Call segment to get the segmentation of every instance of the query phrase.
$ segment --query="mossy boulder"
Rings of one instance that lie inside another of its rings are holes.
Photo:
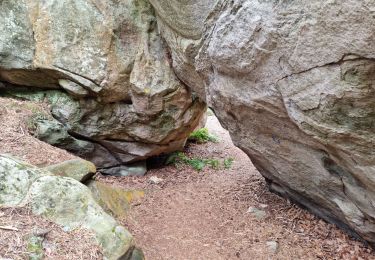
[[[1,182],[0,195],[0,207],[21,206],[29,205],[31,207],[33,214],[41,215],[60,225],[67,231],[79,228],[85,228],[94,232],[98,242],[102,245],[105,259],[116,260],[127,255],[131,255],[134,248],[133,238],[129,232],[122,226],[118,224],[116,220],[105,212],[94,200],[90,191],[86,186],[74,179],[68,177],[54,176],[49,172],[25,163],[6,155],[0,155],[0,178]]]
[[[21,161],[9,155],[0,155],[0,205],[15,206],[23,204],[27,199],[27,195],[30,188],[31,184],[35,181],[41,176],[51,175],[50,173],[44,170],[40,169],[28,164]]]
[[[126,189],[109,184],[97,181],[89,181],[88,186],[92,192],[94,198],[102,207],[105,210],[109,213],[117,217],[124,217],[127,213],[130,208],[130,203],[135,200],[138,200],[144,197],[145,193],[143,190]]]
[[[52,174],[67,177],[69,177],[81,182],[84,182],[90,179],[96,172],[96,168],[94,164],[88,161],[81,159],[72,159],[74,160],[70,160],[57,164],[46,167],[44,169],[52,173]]]
[[[31,205],[33,213],[44,216],[58,224],[63,226],[67,230],[71,230],[77,228],[85,228],[93,231],[96,235],[96,237],[103,248],[104,254],[108,259],[116,259],[124,254],[132,247],[133,243],[132,236],[125,228],[121,226],[98,205],[93,198],[88,188],[84,185],[71,178],[55,176],[42,176],[35,181],[30,187],[29,194],[31,199],[29,203]]]

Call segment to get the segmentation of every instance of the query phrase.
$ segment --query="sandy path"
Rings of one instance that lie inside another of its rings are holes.
[[[216,118],[211,116],[208,120],[207,126],[211,132],[219,136],[221,142],[198,145],[193,144],[188,147],[186,153],[191,156],[207,158],[217,158],[222,160],[230,157],[236,159],[230,170],[215,170],[207,168],[201,172],[196,172],[187,166],[177,169],[173,166],[150,170],[145,177],[136,179],[116,178],[115,182],[121,185],[130,186],[143,184],[147,191],[145,199],[133,206],[129,216],[123,221],[135,237],[137,243],[144,251],[147,259],[152,260],[162,259],[185,260],[206,259],[204,260],[237,259],[360,259],[375,259],[371,251],[358,242],[351,240],[341,231],[268,191],[262,178],[245,154],[233,145],[228,134],[220,125]],[[263,208],[267,215],[262,219],[258,219],[252,214],[247,212],[249,207]],[[150,176],[157,176],[165,180],[161,184],[148,184]],[[278,248],[276,252],[266,244],[270,241],[278,242]],[[114,181],[113,177],[106,180]]]

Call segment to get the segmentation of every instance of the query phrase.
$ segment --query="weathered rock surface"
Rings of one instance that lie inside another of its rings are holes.
[[[96,172],[96,168],[94,164],[88,161],[81,159],[75,159],[67,161],[61,163],[49,166],[44,168],[44,170],[48,171],[55,175],[72,178],[82,183],[90,179]]]
[[[62,226],[67,230],[71,230],[77,228],[85,228],[94,232],[98,241],[102,245],[105,258],[116,260],[122,257],[121,259],[131,259],[124,256],[131,255],[131,251],[134,248],[132,236],[125,228],[121,226],[97,204],[93,198],[89,189],[79,182],[71,178],[55,176],[45,170],[39,169],[8,156],[0,155],[0,206],[4,206],[8,207],[29,205],[33,213],[37,215],[42,215],[46,217],[50,220]]]
[[[372,0],[358,1],[354,0],[334,1],[259,1],[255,0],[211,1],[188,0],[182,2],[167,0],[161,1],[151,0],[158,15],[158,25],[171,50],[174,67],[178,77],[208,101],[223,124],[230,132],[234,143],[248,154],[255,166],[267,180],[272,190],[292,199],[324,218],[358,235],[375,245],[375,105],[375,6]]]
[[[267,215],[266,211],[253,207],[249,207],[249,210],[248,208],[247,213],[249,213],[257,219],[260,220],[264,219]]]
[[[215,6],[218,0],[204,0],[200,1],[196,0],[179,1],[161,0],[150,0],[156,11],[158,19],[158,26],[172,54],[173,64],[174,69],[178,78],[195,91],[204,101],[208,95],[206,95],[205,82],[196,70],[195,59],[198,53],[202,43],[201,36],[204,30],[203,26],[206,18]]]
[[[175,150],[183,145],[189,132],[198,125],[205,105],[199,99],[208,101],[223,124],[230,132],[235,144],[246,152],[274,191],[291,198],[324,218],[349,230],[375,245],[375,98],[375,8],[372,0],[313,1],[202,0],[150,0],[156,11],[156,15],[147,1],[56,1],[2,0],[0,6],[0,90],[14,96],[46,100],[51,104],[51,112],[56,121],[39,120],[37,130],[39,138],[57,146],[63,147],[93,162],[101,168],[109,168],[145,159],[151,156]],[[17,183],[15,187],[24,188],[37,176],[30,173],[28,181]],[[23,198],[24,194],[9,197],[5,191],[1,201]],[[186,84],[198,94],[200,99],[193,97]]]
[[[122,218],[126,216],[130,208],[130,203],[135,200],[139,200],[143,198],[145,194],[144,190],[125,189],[109,184],[98,181],[92,180],[87,185],[91,191],[94,198],[97,202],[105,211],[114,216]]]
[[[22,0],[18,1],[4,0],[0,3],[0,84],[2,89],[14,96],[45,99],[51,104],[51,111],[56,121],[40,121],[37,134],[42,140],[66,149],[93,162],[100,168],[107,168],[145,159],[151,156],[176,150],[184,145],[187,135],[197,126],[204,111],[205,104],[197,98],[193,97],[190,91],[174,74],[168,49],[158,32],[155,15],[148,1],[90,1],[86,0],[70,1],[66,0],[38,1]]]
[[[147,165],[146,161],[140,161],[142,162],[137,162],[127,165],[122,165],[117,167],[113,167],[108,169],[102,169],[101,172],[102,174],[116,176],[136,176],[140,177],[145,175],[147,171]]]

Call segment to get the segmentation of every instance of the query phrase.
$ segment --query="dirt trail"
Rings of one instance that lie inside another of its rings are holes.
[[[184,260],[255,259],[375,259],[372,251],[359,242],[349,239],[348,236],[334,226],[330,225],[268,191],[262,178],[245,154],[233,145],[228,134],[220,125],[215,117],[209,116],[207,126],[210,131],[219,137],[220,143],[190,144],[186,151],[187,156],[224,159],[230,157],[236,159],[230,169],[213,170],[207,167],[199,173],[186,166],[177,169],[174,165],[151,170],[142,178],[120,178],[106,177],[101,180],[128,187],[143,186],[146,190],[146,198],[134,205],[129,215],[123,222],[135,237],[137,243],[144,251],[147,259],[153,260],[162,259]],[[259,219],[253,214],[247,212],[250,206],[266,211],[266,218]],[[159,184],[149,184],[150,176],[156,176],[165,180]],[[271,248],[275,241],[278,245],[277,251]]]
[[[209,116],[207,128],[219,137],[220,143],[192,144],[185,151],[188,156],[219,159],[234,158],[235,161],[230,169],[215,170],[207,168],[200,172],[196,172],[186,165],[178,169],[174,166],[167,166],[157,169],[150,170],[146,176],[140,178],[118,177],[99,177],[100,180],[128,188],[140,187],[146,189],[146,197],[141,201],[135,201],[128,217],[122,221],[134,235],[137,245],[143,249],[148,260],[169,259],[177,260],[266,259],[375,259],[373,252],[361,243],[353,240],[337,228],[318,219],[268,191],[263,179],[253,166],[247,156],[233,145],[228,134],[220,125],[215,117]],[[36,165],[43,166],[74,158],[73,156],[64,151],[39,141],[26,132],[28,118],[47,109],[35,103],[0,98],[0,153],[9,153]],[[253,213],[247,213],[250,206],[266,211],[265,219],[257,219]],[[160,184],[150,184],[149,179],[152,175],[164,179]],[[267,244],[268,241],[278,242],[278,248],[275,253]],[[68,259],[81,259],[79,251],[76,258],[72,256]],[[64,249],[69,250],[69,245],[61,245]]]

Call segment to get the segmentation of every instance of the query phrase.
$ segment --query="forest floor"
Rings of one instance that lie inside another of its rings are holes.
[[[216,159],[220,162],[219,169],[213,169],[208,166],[201,171],[195,171],[188,164],[161,166],[150,169],[144,177],[118,177],[98,176],[98,180],[128,189],[141,188],[147,192],[142,200],[134,202],[128,216],[120,220],[134,236],[138,247],[142,248],[147,260],[170,259],[176,260],[267,259],[375,259],[375,253],[362,243],[351,238],[335,226],[327,223],[284,199],[268,191],[264,180],[246,155],[232,144],[230,137],[214,116],[209,116],[207,124],[209,131],[217,136],[220,141],[201,144],[188,144],[183,154],[191,158]],[[30,116],[47,111],[46,107],[29,102],[0,98],[0,153],[11,154],[37,166],[44,166],[75,158],[69,153],[39,141],[27,132]],[[24,259],[23,254],[25,236],[39,222],[39,228],[45,226],[56,233],[51,232],[51,240],[58,244],[59,252],[69,258],[50,255],[47,259],[101,259],[100,250],[92,244],[90,235],[82,231],[72,234],[67,233],[45,220],[28,215],[27,209],[0,209],[0,225],[16,227],[26,233],[19,233],[17,238],[11,234],[18,231],[4,230],[0,229],[0,258]],[[235,159],[232,165],[223,166],[223,160]],[[155,176],[160,179],[155,182],[149,180]],[[19,251],[19,257],[12,257]],[[82,237],[87,239],[75,240]],[[92,252],[88,256],[85,252]]]
[[[234,158],[233,164],[227,169],[221,164],[219,169],[212,169],[208,166],[201,171],[195,171],[189,165],[168,166],[152,169],[142,178],[116,177],[104,177],[100,179],[128,188],[140,187],[146,190],[145,199],[135,202],[128,216],[122,222],[135,237],[137,245],[143,249],[147,259],[153,260],[164,259],[177,260],[266,259],[375,259],[373,251],[359,242],[352,239],[342,231],[333,225],[329,224],[282,198],[268,191],[265,181],[245,154],[234,146],[227,131],[222,128],[218,120],[210,115],[206,126],[210,132],[218,137],[219,141],[202,144],[189,144],[184,151],[187,157],[194,158],[218,159],[222,163],[225,159]],[[151,175],[163,179],[158,185],[150,182]]]
[[[33,259],[32,254],[39,253],[42,248],[45,259],[58,260],[87,260],[102,259],[102,249],[96,242],[94,234],[86,230],[78,229],[71,232],[64,231],[63,228],[42,217],[32,215],[27,207],[19,208],[4,208],[0,207],[0,260],[10,260]],[[0,154],[10,154],[27,162],[37,166],[42,167],[75,158],[75,156],[70,154],[65,151],[40,141],[32,136],[28,130],[33,127],[30,119],[36,116],[48,115],[48,107],[44,104],[5,98],[0,98]],[[34,240],[37,237],[43,238],[39,242]]]

